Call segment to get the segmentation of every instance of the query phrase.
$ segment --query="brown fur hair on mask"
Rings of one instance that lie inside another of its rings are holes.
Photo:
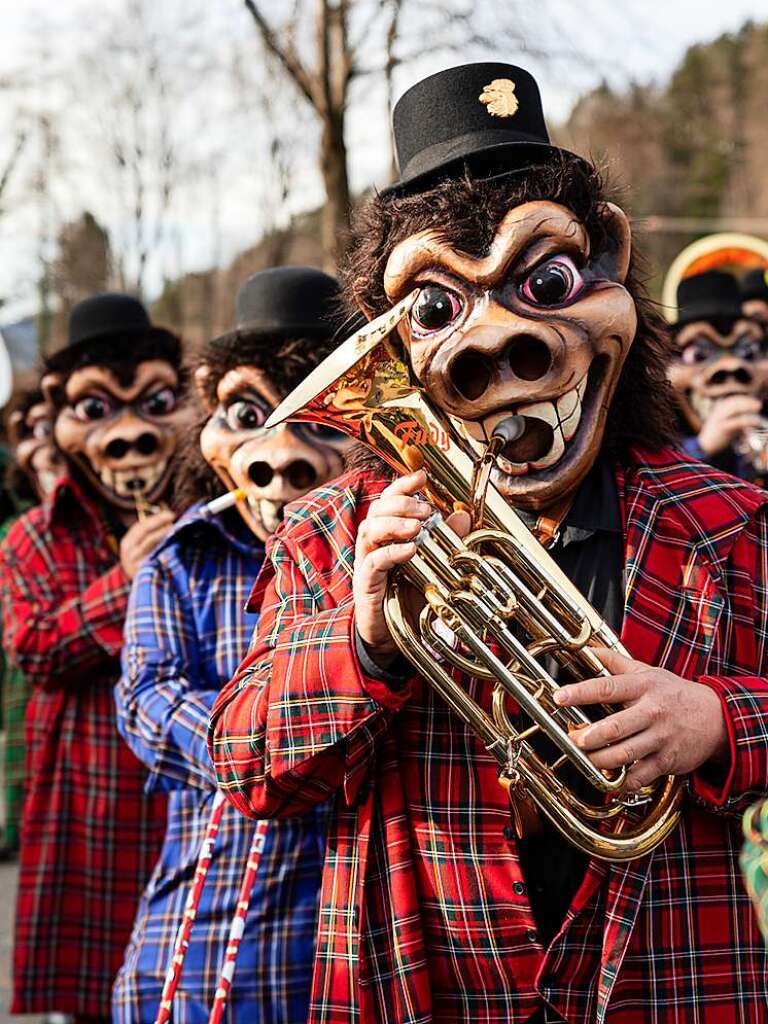
[[[193,369],[204,367],[207,371],[203,391],[209,409],[200,411],[194,427],[187,432],[179,453],[173,504],[179,513],[199,500],[208,500],[222,493],[223,487],[222,481],[203,457],[200,447],[200,435],[211,414],[209,410],[217,405],[217,385],[228,372],[242,366],[251,366],[263,371],[281,395],[286,395],[333,349],[334,341],[329,338],[284,338],[274,335],[255,335],[247,331],[237,331],[209,342],[201,351]]]
[[[375,196],[360,209],[354,228],[352,245],[345,272],[346,294],[372,318],[392,306],[384,287],[386,263],[397,245],[420,232],[435,231],[441,243],[478,259],[487,256],[502,222],[512,209],[527,203],[542,201],[555,203],[573,212],[588,236],[592,260],[610,252],[611,240],[604,215],[610,196],[599,171],[580,160],[566,156],[520,173],[479,180],[468,176],[447,180],[422,194]],[[675,441],[675,405],[665,374],[671,348],[666,326],[647,295],[640,261],[632,255],[624,284],[636,308],[637,328],[620,375],[607,418],[602,450],[608,456],[622,456],[634,442],[657,448]],[[365,463],[371,459],[356,448],[354,465]]]

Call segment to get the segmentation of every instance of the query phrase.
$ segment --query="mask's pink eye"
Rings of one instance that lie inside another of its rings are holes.
[[[535,269],[519,286],[520,296],[530,304],[542,307],[555,307],[568,303],[577,297],[585,286],[580,272],[570,258],[562,254],[545,262]]]
[[[422,289],[412,310],[412,319],[414,327],[421,332],[433,332],[441,330],[457,318],[462,311],[462,302],[455,293],[434,285]]]

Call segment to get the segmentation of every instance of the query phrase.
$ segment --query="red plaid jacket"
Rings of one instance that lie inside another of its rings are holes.
[[[254,594],[263,610],[250,655],[213,710],[211,748],[221,785],[242,812],[255,816],[297,814],[332,794],[336,802],[323,882],[311,1020],[317,1024],[517,1021],[545,1002],[570,1022],[606,1021],[610,1024],[753,1024],[767,1019],[768,956],[739,876],[740,812],[768,786],[768,495],[674,453],[637,451],[631,464],[617,474],[626,538],[626,608],[622,638],[634,656],[711,687],[721,698],[730,738],[730,770],[692,777],[681,825],[655,853],[627,865],[592,864],[559,933],[545,951],[532,939],[525,948],[519,924],[531,920],[526,898],[514,895],[521,887],[513,842],[500,843],[503,804],[490,785],[490,760],[460,722],[416,684],[398,695],[363,674],[354,654],[351,584],[355,533],[383,481],[349,474],[293,508],[272,546]],[[416,880],[437,864],[442,885],[426,901]],[[430,929],[436,913],[444,919],[440,944]],[[511,970],[520,991],[500,991]],[[445,976],[450,975],[457,991],[445,995]]]
[[[0,551],[0,584],[3,601],[3,640],[10,657],[19,665],[34,690],[26,712],[26,797],[21,829],[21,857],[15,935],[12,1013],[42,1013],[54,1011],[109,1019],[111,985],[123,957],[138,902],[160,848],[165,826],[165,798],[144,796],[145,770],[118,735],[113,690],[119,675],[119,655],[130,584],[118,562],[96,510],[72,482],[64,480],[46,502],[23,515],[12,528]]]

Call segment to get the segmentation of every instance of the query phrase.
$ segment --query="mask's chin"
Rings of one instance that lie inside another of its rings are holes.
[[[162,498],[168,486],[171,471],[170,460],[165,459],[146,465],[125,469],[113,470],[107,467],[98,468],[84,459],[80,464],[92,486],[111,504],[122,510],[135,510],[138,498],[148,504],[156,503]]]
[[[514,505],[535,510],[543,509],[565,497],[579,484],[594,462],[602,436],[607,406],[610,365],[607,358],[598,356],[593,361],[588,372],[567,392],[554,400],[527,403],[494,412],[477,421],[464,421],[461,425],[465,433],[477,442],[486,443],[499,423],[512,416],[521,417],[524,427],[519,437],[506,443],[499,456],[492,477],[494,484]]]

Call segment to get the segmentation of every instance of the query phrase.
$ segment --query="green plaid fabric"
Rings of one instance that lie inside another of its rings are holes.
[[[741,855],[740,861],[746,885],[755,906],[760,927],[765,938],[768,943],[768,798],[751,806],[745,813],[743,821],[745,842]]]
[[[23,673],[17,668],[9,663],[4,654],[0,653],[0,684],[2,691],[2,720],[6,735],[4,756],[2,765],[5,796],[5,824],[3,837],[5,845],[15,847],[19,845],[19,828],[23,802],[25,749],[24,744],[24,725],[26,706],[31,692]],[[14,515],[0,527],[0,544],[4,541],[9,530],[18,517]]]

